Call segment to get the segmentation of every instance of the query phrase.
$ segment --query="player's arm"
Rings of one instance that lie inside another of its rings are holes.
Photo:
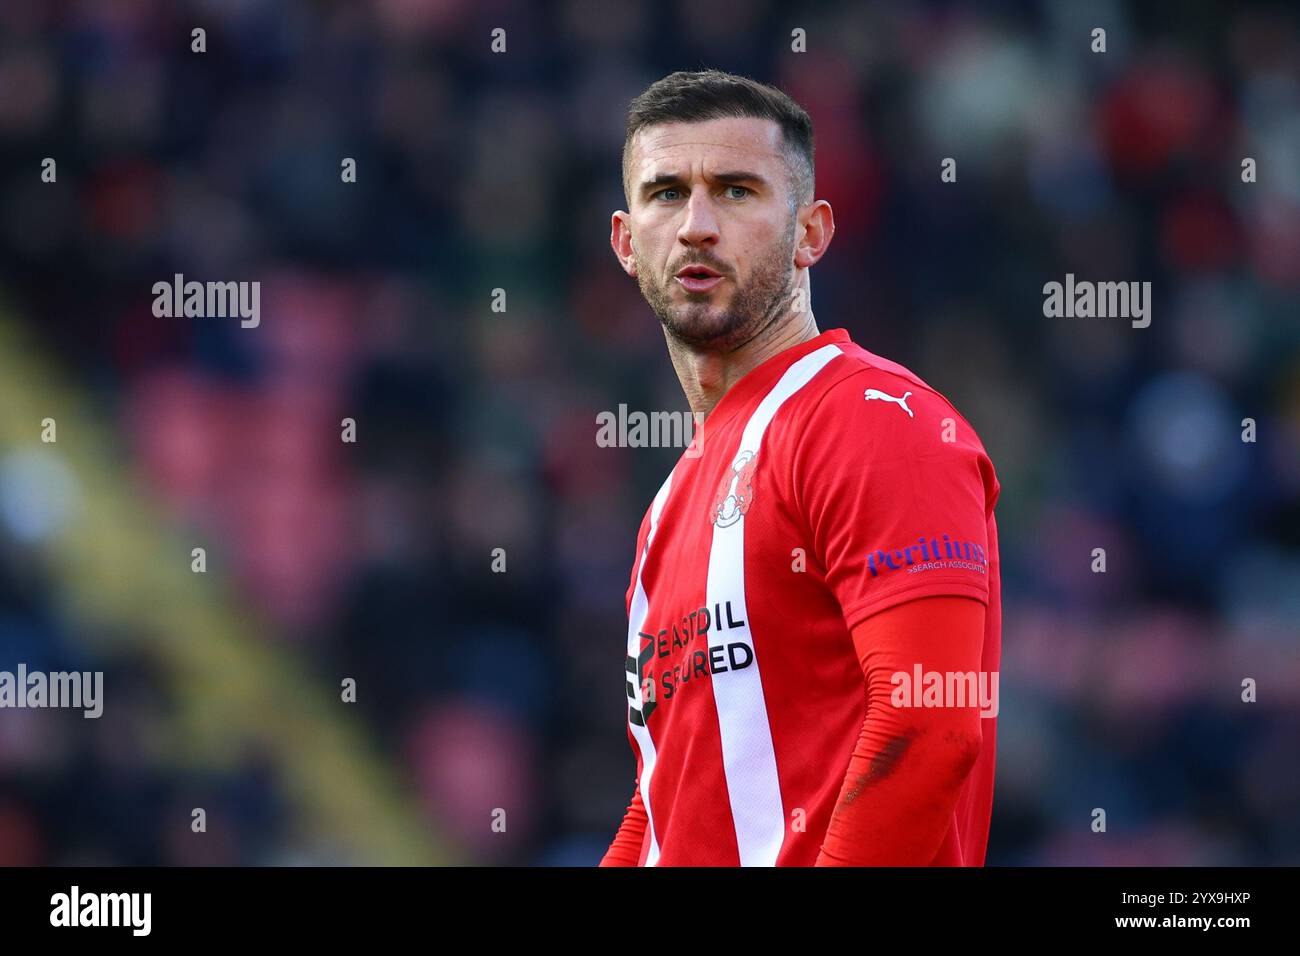
[[[616,866],[638,866],[647,824],[647,816],[640,793],[638,783],[621,825],[599,866],[603,867]]]
[[[890,700],[898,685],[890,679],[899,672],[912,676],[918,663],[923,672],[978,672],[981,667],[985,606],[976,599],[939,595],[905,602],[866,618],[851,631],[867,684],[868,709],[816,866],[927,865],[933,861],[949,829],[958,794],[979,753],[982,739],[979,706],[901,707]]]

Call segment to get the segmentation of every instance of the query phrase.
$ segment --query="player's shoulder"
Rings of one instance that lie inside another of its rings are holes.
[[[949,398],[903,364],[875,354],[851,341],[841,345],[841,353],[811,380],[799,412],[804,427],[813,430],[842,426],[860,430],[872,436],[907,442],[909,435],[933,434],[933,430],[948,426],[963,433],[963,438],[978,443],[976,432]]]
[[[869,476],[881,489],[886,482],[924,483],[928,494],[943,497],[939,482],[946,487],[974,487],[974,481],[982,482],[988,508],[998,497],[998,483],[993,465],[976,431],[945,395],[907,367],[848,342],[842,342],[839,355],[828,361],[797,395],[788,419],[781,423],[779,441],[788,454],[794,486],[859,484]],[[901,493],[892,498],[899,503],[913,498]]]

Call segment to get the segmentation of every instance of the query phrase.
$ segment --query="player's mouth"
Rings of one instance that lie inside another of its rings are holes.
[[[697,265],[690,265],[677,272],[676,277],[679,282],[688,292],[697,293],[709,292],[723,281],[725,277],[708,267]]]

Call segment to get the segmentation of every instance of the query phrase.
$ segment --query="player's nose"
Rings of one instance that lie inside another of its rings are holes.
[[[705,190],[694,190],[685,205],[683,214],[684,218],[679,228],[678,237],[684,243],[695,245],[712,241],[716,242],[719,237],[717,217],[714,212],[711,198]]]

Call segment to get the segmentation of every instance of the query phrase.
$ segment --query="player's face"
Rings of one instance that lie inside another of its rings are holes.
[[[643,129],[634,142],[630,160],[628,234],[632,263],[643,296],[671,335],[689,345],[726,350],[740,345],[762,329],[776,315],[790,307],[795,284],[794,256],[796,219],[791,206],[789,168],[782,153],[780,128],[775,122],[751,118],[727,118],[695,123],[670,123]],[[696,264],[715,271],[717,278],[697,279],[682,271]]]

